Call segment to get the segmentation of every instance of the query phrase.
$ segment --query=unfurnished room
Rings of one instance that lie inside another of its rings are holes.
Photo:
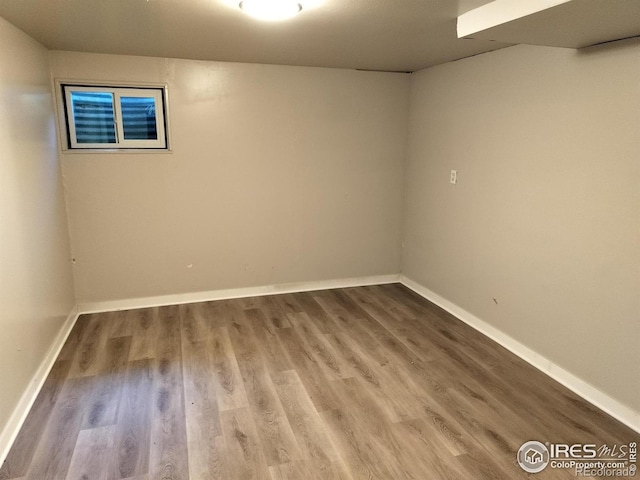
[[[640,0],[0,0],[0,480],[376,480],[637,478],[640,427]]]

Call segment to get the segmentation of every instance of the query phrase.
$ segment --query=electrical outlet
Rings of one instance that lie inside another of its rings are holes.
[[[451,170],[450,179],[450,183],[453,184],[457,184],[457,174],[458,174],[457,170]]]

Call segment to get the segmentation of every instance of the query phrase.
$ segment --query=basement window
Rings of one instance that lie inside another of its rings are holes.
[[[127,87],[94,86],[72,85],[62,84],[62,89],[67,140],[67,148],[75,149],[167,149],[165,89],[158,87],[139,88]]]

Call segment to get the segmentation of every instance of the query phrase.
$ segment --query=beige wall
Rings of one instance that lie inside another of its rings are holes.
[[[400,265],[402,190],[408,111],[409,75],[344,70],[240,64],[57,52],[50,52],[54,78],[166,83],[169,88],[173,154],[66,154],[62,155],[78,302],[97,301],[232,288],[398,273]]]
[[[405,275],[472,313],[632,408],[640,406],[640,304],[640,41],[630,41],[580,51],[541,47],[519,46],[421,71],[413,76],[409,135],[403,268]],[[458,185],[449,184],[450,169],[459,170]]]
[[[6,425],[21,396],[30,387],[30,382],[74,305],[69,245],[58,163],[53,108],[50,92],[48,57],[46,49],[0,18],[0,290],[0,433]]]
[[[638,345],[640,338],[640,112],[640,42],[631,41],[583,51],[520,46],[428,69],[412,76],[355,71],[49,52],[53,77],[126,82],[161,82],[169,85],[173,152],[168,154],[62,154],[78,301],[84,302],[394,273],[400,270],[400,241],[404,240],[402,273],[484,320],[634,409],[640,404]],[[5,23],[1,24],[2,45],[17,45],[0,53],[2,164],[2,223],[12,235],[2,235],[2,298],[9,328],[0,341],[12,346],[0,349],[11,376],[9,391],[20,393],[72,303],[53,134],[46,84],[46,51]],[[1,412],[17,401],[3,392]],[[459,184],[448,184],[450,169],[459,170]]]

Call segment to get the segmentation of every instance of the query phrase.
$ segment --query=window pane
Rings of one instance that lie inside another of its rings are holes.
[[[153,97],[124,97],[120,97],[122,114],[122,120],[125,140],[157,140],[155,100]]]
[[[76,134],[76,143],[116,143],[116,138],[114,122],[113,96],[111,93],[95,92],[71,92],[71,97]]]

